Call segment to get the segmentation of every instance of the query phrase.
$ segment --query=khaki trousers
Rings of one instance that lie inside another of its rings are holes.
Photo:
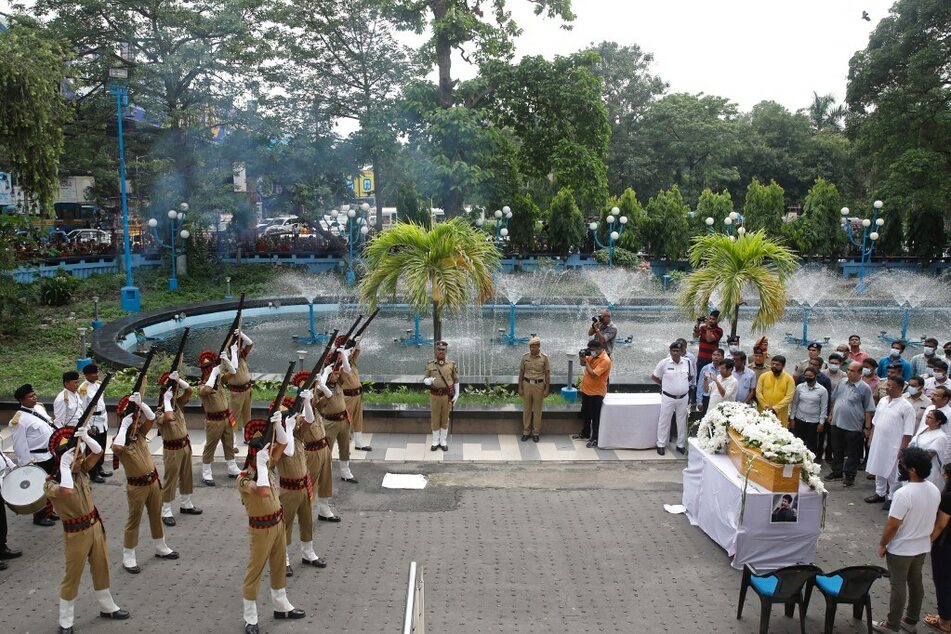
[[[311,542],[313,538],[313,508],[312,501],[306,489],[296,490],[280,489],[279,498],[283,507],[286,544],[291,545],[293,528],[295,516],[298,519],[300,542]]]
[[[60,599],[72,602],[77,596],[82,574],[87,560],[89,561],[94,590],[104,590],[110,587],[106,537],[101,521],[97,521],[93,526],[82,531],[73,533],[64,532],[65,564],[65,573],[61,584]]]
[[[345,397],[346,408],[350,418],[351,431],[356,432],[363,432],[363,419],[362,394],[350,397]]]
[[[451,403],[449,395],[435,396],[430,394],[431,406],[431,430],[435,431],[441,428],[447,429],[449,424],[449,415]]]
[[[332,452],[335,442],[339,442],[340,446],[339,451],[339,460],[347,462],[350,458],[350,422],[346,419],[339,421],[325,421],[325,430],[329,445],[330,452]]]
[[[229,404],[236,421],[236,425],[239,430],[243,430],[245,426],[251,418],[252,392],[250,388],[242,392],[229,392]]]
[[[124,547],[128,549],[134,549],[138,546],[140,521],[144,510],[148,512],[150,531],[152,539],[161,539],[164,535],[164,528],[161,520],[162,500],[161,489],[158,480],[147,486],[141,486],[127,485],[127,496],[129,513],[125,527],[124,540]]]
[[[220,440],[223,447],[224,455],[225,459],[229,461],[234,460],[234,436],[233,429],[228,420],[218,421],[209,421],[205,421],[206,440],[202,455],[202,464],[212,464],[214,460],[214,454]]]
[[[316,492],[316,497],[323,498],[330,498],[333,494],[333,483],[332,476],[330,447],[328,446],[314,451],[306,451],[307,467]]]
[[[249,527],[249,559],[246,573],[243,584],[243,599],[256,602],[259,583],[263,573],[265,565],[269,566],[271,588],[276,590],[286,588],[286,549],[284,524],[282,520],[275,526],[263,529]]]
[[[544,384],[540,383],[536,384],[523,381],[522,386],[523,414],[523,436],[532,433],[538,436],[541,432],[541,426],[542,408],[544,401]]]
[[[191,445],[186,445],[183,449],[175,450],[163,449],[164,473],[162,480],[162,502],[171,502],[176,498],[176,488],[184,495],[189,495],[193,493],[192,468],[191,458],[192,454]]]

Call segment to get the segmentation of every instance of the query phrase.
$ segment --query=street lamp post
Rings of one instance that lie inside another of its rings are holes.
[[[495,220],[495,234],[493,240],[499,250],[501,250],[503,244],[509,233],[508,225],[513,215],[510,207],[506,205],[493,213]],[[476,221],[476,225],[481,228],[485,222],[484,218],[480,217]]]
[[[725,217],[723,221],[725,234],[735,239],[733,234],[735,226],[737,235],[741,236],[746,233],[746,229],[742,224],[744,219],[742,215],[735,211],[731,211],[729,215]],[[708,228],[708,232],[712,234],[716,232],[714,217],[707,217],[704,222]]]
[[[346,212],[347,237],[348,241],[348,266],[346,276],[347,285],[353,286],[356,282],[356,261],[359,256],[369,230],[367,223],[367,215],[369,208],[369,204],[365,202],[360,205],[360,212],[350,207]]]
[[[92,298],[94,305],[94,319],[91,325],[92,329],[96,330],[103,327],[103,322],[100,320],[99,307],[100,298],[97,295]]]
[[[884,221],[879,215],[884,203],[880,199],[873,202],[873,213],[871,219],[865,218],[861,220],[862,231],[861,242],[854,233],[853,224],[854,218],[849,217],[850,210],[844,206],[840,211],[842,218],[842,226],[846,233],[850,243],[860,251],[859,281],[856,286],[856,293],[863,293],[866,289],[865,279],[867,263],[871,261]]]
[[[176,237],[180,238],[182,246],[190,236],[190,232],[186,229],[182,228],[184,224],[185,214],[188,210],[188,204],[183,202],[179,207],[179,211],[173,210],[168,211],[170,234],[170,239],[167,244],[162,240],[157,229],[158,225],[157,219],[152,218],[148,221],[148,225],[157,243],[162,247],[170,250],[171,256],[171,275],[168,281],[168,287],[170,291],[178,290],[177,267],[177,248]]]
[[[87,342],[86,336],[88,329],[85,327],[79,327],[78,330],[80,337],[80,354],[77,359],[76,366],[78,371],[82,371],[83,368],[92,363],[92,359],[88,357]]]
[[[613,267],[615,245],[625,230],[628,219],[626,216],[619,216],[620,212],[619,207],[613,207],[610,214],[606,218],[609,230],[608,235],[608,244],[606,245],[600,242],[597,233],[599,223],[595,221],[591,222],[588,226],[595,244],[600,248],[608,248],[608,265]],[[616,223],[620,226],[615,230]]]

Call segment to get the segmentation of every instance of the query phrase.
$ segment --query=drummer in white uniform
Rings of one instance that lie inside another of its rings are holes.
[[[80,385],[79,373],[75,371],[64,372],[62,379],[64,388],[56,397],[53,406],[53,421],[57,429],[69,426],[75,426],[83,411],[84,404],[77,391]]]
[[[100,446],[105,447],[107,443],[108,420],[104,398],[100,397],[98,404],[89,416],[90,434]],[[85,379],[80,385],[77,392],[81,400],[80,415],[99,389],[99,368],[94,364],[88,364],[82,370]],[[104,452],[89,474],[91,482],[104,483],[104,478],[111,476],[112,472],[104,469]]]
[[[20,404],[19,410],[10,421],[14,449],[18,465],[22,466],[33,463],[42,468],[47,474],[51,474],[56,466],[56,462],[49,449],[50,436],[56,428],[43,407],[38,404],[36,394],[31,384],[25,384],[16,390],[14,396]],[[47,503],[46,507],[35,513],[33,517],[34,524],[45,526],[52,526],[58,518],[53,512],[51,504]]]
[[[651,377],[652,381],[661,387],[661,404],[658,424],[657,451],[658,455],[664,455],[670,438],[671,417],[676,415],[677,433],[677,451],[685,454],[686,428],[690,386],[694,379],[691,373],[691,363],[683,357],[680,344],[675,341],[669,345],[670,356],[657,365]]]
[[[901,398],[906,382],[899,376],[888,377],[886,388],[886,395],[879,401],[872,421],[873,431],[868,455],[866,472],[875,476],[875,493],[865,498],[865,503],[884,503],[883,508],[889,509],[892,497],[898,486],[898,460],[900,450],[907,447],[915,432],[916,422],[914,408],[907,399]]]

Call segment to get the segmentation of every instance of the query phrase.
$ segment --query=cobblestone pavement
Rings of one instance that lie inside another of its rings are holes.
[[[435,632],[756,632],[760,603],[750,592],[742,621],[735,620],[740,573],[732,569],[724,552],[682,516],[665,513],[663,503],[680,503],[682,462],[399,463],[367,461],[352,465],[360,484],[335,483],[335,506],[344,520],[338,524],[317,523],[316,550],[330,562],[327,569],[302,568],[296,537],[290,551],[296,574],[289,580],[288,595],[294,605],[307,610],[307,618],[299,622],[273,621],[266,579],[258,596],[262,632],[394,632],[401,626],[408,563],[416,559],[425,569],[426,629]],[[76,606],[76,627],[78,632],[242,632],[240,590],[247,554],[246,518],[232,481],[224,478],[224,464],[215,464],[217,488],[196,484],[195,503],[205,510],[202,516],[178,516],[178,525],[168,530],[168,542],[183,554],[178,562],[153,559],[145,525],[138,551],[142,574],[131,576],[121,569],[121,536],[126,510],[124,488],[117,476],[93,490],[108,533],[113,592],[119,604],[132,612],[132,620],[116,623],[100,620],[87,569]],[[63,556],[61,527],[41,528],[8,511],[11,544],[26,553],[0,573],[0,626],[3,632],[55,632]],[[817,563],[827,571],[845,565],[879,561],[874,552],[886,514],[878,507],[861,502],[873,486],[863,479],[850,491],[833,482],[826,528],[819,541]],[[429,486],[423,491],[386,491],[379,486],[386,471],[428,474]],[[770,632],[798,632],[798,620],[786,619],[778,606],[774,609]],[[821,632],[824,604],[814,596],[806,627],[807,632]],[[878,582],[873,591],[874,617],[884,616],[888,582]],[[838,612],[836,632],[864,632],[844,607]],[[934,610],[930,563],[927,567],[925,610]]]

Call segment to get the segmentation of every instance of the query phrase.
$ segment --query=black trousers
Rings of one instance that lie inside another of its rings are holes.
[[[36,462],[35,464],[44,470],[48,475],[52,475],[57,466],[56,459],[51,457],[50,459],[40,462]],[[45,507],[36,512],[33,516],[35,520],[42,519],[52,514],[53,510],[51,503],[48,499]]]
[[[590,395],[582,393],[581,415],[583,424],[581,434],[583,436],[595,440],[598,438],[598,434],[600,421],[600,415],[603,403],[604,396],[598,395]]]
[[[104,461],[105,451],[107,440],[107,433],[103,431],[101,432],[96,432],[91,434],[92,437],[103,449],[97,462],[90,472],[93,474],[102,474]]]
[[[794,435],[803,440],[807,448],[811,451],[819,458],[818,441],[818,423],[809,423],[796,418],[795,420]]]
[[[0,496],[0,548],[6,546],[8,533],[8,528],[6,514],[6,506],[1,494]]]
[[[854,479],[856,475],[863,453],[865,441],[865,434],[861,431],[853,431],[845,430],[836,426],[831,426],[831,439],[833,452],[832,471],[836,474],[844,473],[846,478]]]

